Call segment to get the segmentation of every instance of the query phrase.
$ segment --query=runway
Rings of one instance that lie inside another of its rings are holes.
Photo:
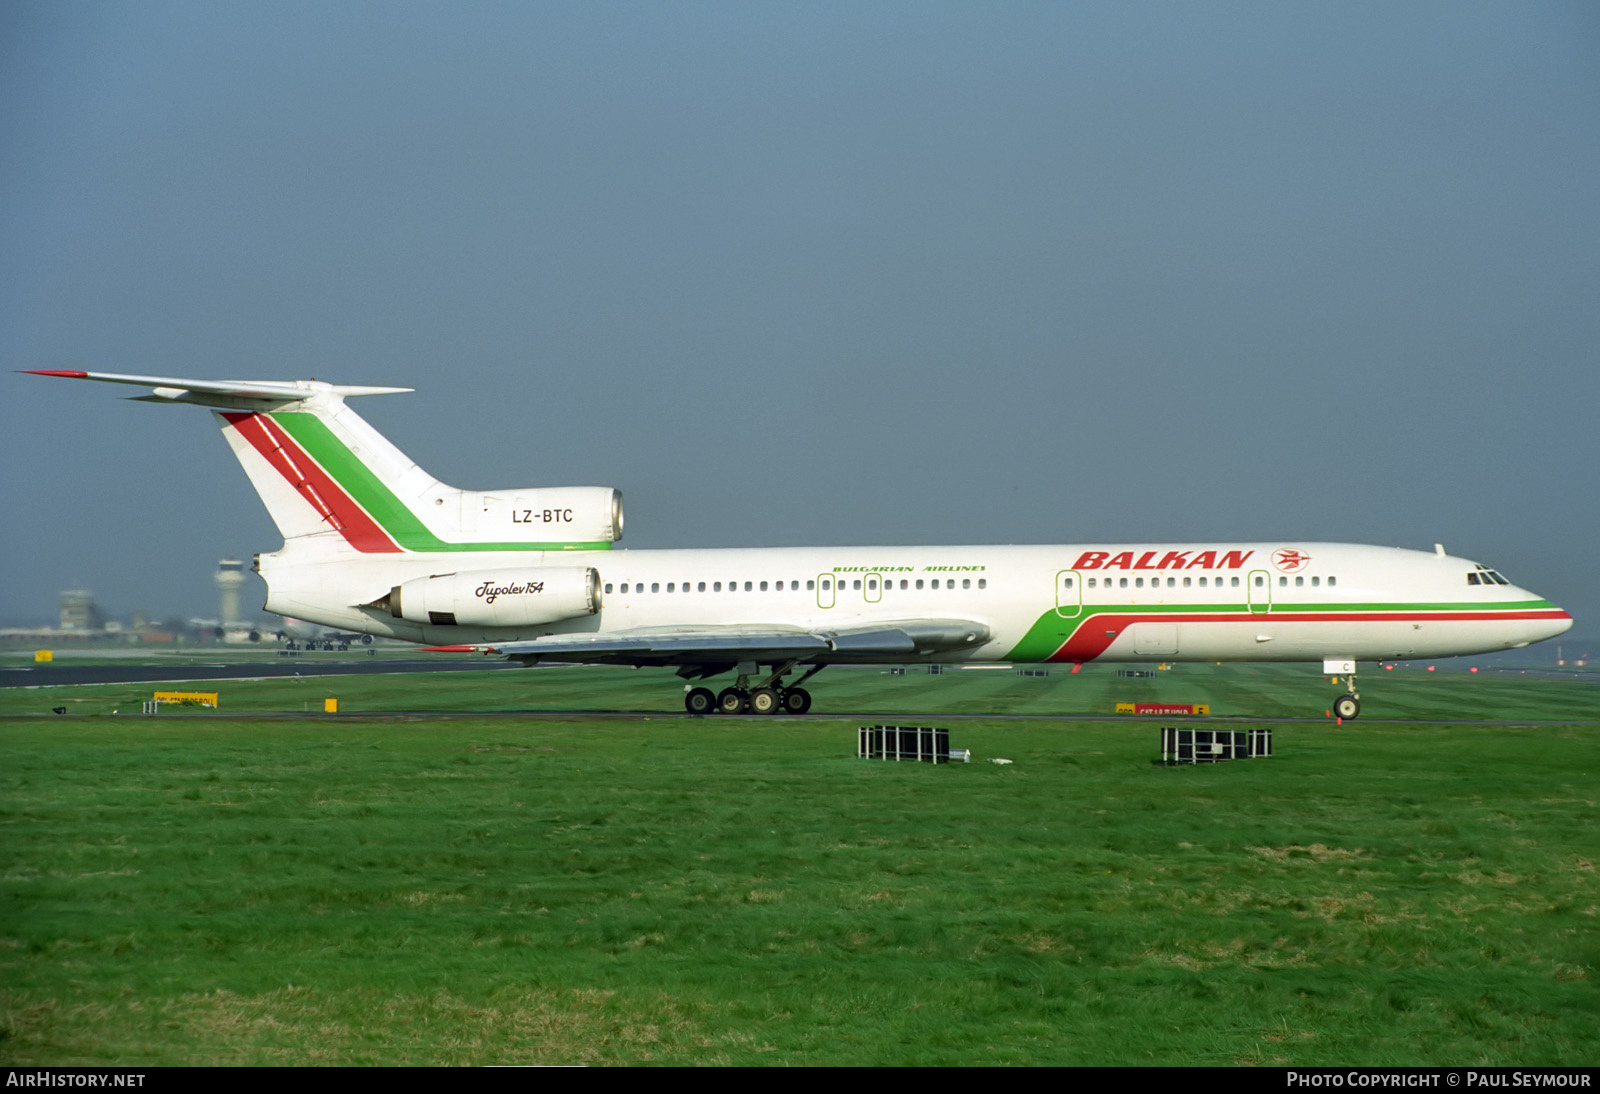
[[[524,669],[519,663],[499,658],[470,657],[462,658],[407,657],[403,656],[316,655],[241,661],[197,659],[152,663],[144,659],[95,659],[94,663],[74,664],[71,660],[20,664],[0,668],[0,688],[17,689],[110,684],[151,684],[211,681],[476,672]],[[497,720],[538,719],[592,721],[686,720],[697,717],[754,719],[774,726],[830,721],[904,725],[980,721],[1086,723],[1171,724],[1177,716],[1111,714],[1103,712],[988,711],[942,712],[819,710],[807,715],[690,716],[663,695],[663,710],[598,709],[591,706],[469,710],[369,710],[331,714],[296,712],[213,712],[162,710],[160,718],[219,718],[272,721],[323,718],[368,722],[390,720]],[[1531,727],[1592,726],[1596,719],[1428,717],[1379,718],[1368,715],[1357,724],[1512,726]],[[1184,716],[1178,720],[1216,726],[1335,724],[1326,716],[1220,715]],[[1508,675],[1546,675],[1525,670],[1499,670]],[[15,713],[4,718],[37,716]]]
[[[398,660],[390,658],[323,660],[308,658],[285,658],[272,661],[246,662],[188,662],[169,664],[102,664],[82,665],[48,662],[0,669],[0,688],[216,680],[475,671],[523,668],[517,663],[501,659],[477,659],[455,660],[433,659]]]

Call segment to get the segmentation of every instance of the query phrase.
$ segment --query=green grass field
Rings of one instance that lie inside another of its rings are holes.
[[[572,718],[536,713],[417,718],[377,711],[673,710],[678,696],[670,673],[583,669],[217,683],[218,714],[134,715],[150,685],[0,692],[0,1064],[490,1063],[921,1064],[1590,1064],[1600,1057],[1599,690],[1591,680],[1402,672],[1363,676],[1364,717],[1356,723],[1284,722],[1274,758],[1191,769],[1158,766],[1156,721],[1048,721],[1050,714],[1107,712],[1115,700],[1208,701],[1219,715],[1318,716],[1335,691],[1303,667],[1187,666],[1152,680],[1122,680],[1105,668],[1032,680],[994,672],[904,676],[834,669],[816,679],[820,710],[1030,714],[950,721],[952,743],[973,748],[974,764],[938,768],[854,759],[855,719]],[[1566,722],[1555,726],[1385,722],[1417,717]],[[265,719],[252,712],[317,710],[337,696],[344,713]],[[58,705],[88,717],[26,717]]]

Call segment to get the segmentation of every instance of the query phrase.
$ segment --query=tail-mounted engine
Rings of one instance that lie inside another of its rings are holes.
[[[393,617],[423,624],[498,627],[518,627],[556,622],[599,612],[601,602],[598,570],[590,567],[510,567],[500,570],[445,574],[415,579],[395,587],[371,607],[388,611]]]
[[[490,492],[460,491],[461,528],[466,537],[481,542],[539,542],[604,546],[622,539],[624,521],[622,493],[611,487],[554,487]]]

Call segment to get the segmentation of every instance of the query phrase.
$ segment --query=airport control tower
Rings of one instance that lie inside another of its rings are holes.
[[[239,608],[239,592],[245,582],[243,562],[235,559],[224,559],[219,561],[214,580],[219,592],[220,601],[219,610],[219,622],[224,627],[239,623],[241,619]]]

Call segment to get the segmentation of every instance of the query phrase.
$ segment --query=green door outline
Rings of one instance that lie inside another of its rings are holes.
[[[818,608],[829,609],[834,607],[836,601],[835,580],[835,575],[831,573],[818,574],[816,589]]]
[[[1271,574],[1264,570],[1253,570],[1247,576],[1248,587],[1247,594],[1250,614],[1265,614],[1271,612],[1272,584]]]
[[[1081,575],[1075,570],[1064,570],[1057,572],[1055,580],[1055,588],[1056,614],[1062,618],[1074,618],[1082,612],[1082,584]]]

